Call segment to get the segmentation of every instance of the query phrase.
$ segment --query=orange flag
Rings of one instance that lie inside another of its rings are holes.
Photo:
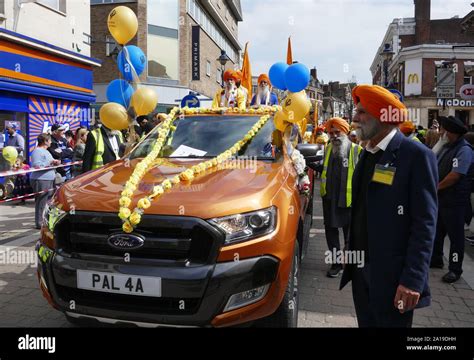
[[[245,48],[242,71],[242,79],[241,86],[245,87],[248,91],[248,98],[247,100],[249,104],[253,97],[252,90],[252,78],[251,65],[248,52],[248,42],[245,47]]]
[[[287,59],[287,63],[288,65],[292,65],[293,63],[292,46],[291,43],[291,37],[289,37],[288,42]]]

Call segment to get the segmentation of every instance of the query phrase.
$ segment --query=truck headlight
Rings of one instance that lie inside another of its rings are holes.
[[[275,230],[277,222],[277,211],[276,207],[269,207],[271,208],[260,210],[255,212],[240,214],[209,220],[210,223],[216,227],[224,231],[226,235],[225,245],[229,245],[234,243],[246,241],[272,233]]]
[[[54,233],[54,229],[56,225],[67,213],[59,208],[59,207],[52,203],[48,203],[45,207],[43,214],[43,226],[47,227],[51,233]]]

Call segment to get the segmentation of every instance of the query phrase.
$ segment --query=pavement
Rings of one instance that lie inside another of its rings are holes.
[[[26,263],[11,264],[4,261],[0,263],[0,327],[74,327],[65,320],[63,314],[51,308],[42,295],[38,285],[34,252],[34,245],[40,233],[34,229],[34,201],[28,200],[26,205],[0,204],[0,262],[5,256],[5,251],[15,249],[17,254],[21,252]],[[325,276],[328,266],[324,261],[324,254],[327,248],[324,232],[321,201],[317,200],[314,203],[314,221],[310,236],[310,243],[307,256],[302,265],[299,282],[300,292],[300,304],[299,327],[357,327],[357,324],[350,285],[339,292],[339,279],[330,279]],[[467,245],[467,253],[464,266],[466,273],[460,281],[453,285],[446,284],[440,281],[446,270],[431,270],[430,279],[433,301],[432,306],[415,312],[414,327],[474,327],[474,286],[472,279],[474,272],[474,248]]]

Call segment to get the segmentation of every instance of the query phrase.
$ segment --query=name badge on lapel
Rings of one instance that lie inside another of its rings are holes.
[[[374,182],[379,183],[385,185],[392,186],[396,172],[397,169],[395,167],[385,166],[378,164],[377,164],[375,168],[374,174],[372,180]]]

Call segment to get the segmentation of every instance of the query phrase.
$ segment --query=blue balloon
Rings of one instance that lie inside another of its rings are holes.
[[[310,72],[308,68],[304,65],[300,63],[296,63],[288,67],[285,73],[285,82],[288,90],[294,93],[299,92],[307,88],[309,84],[310,80]]]
[[[289,66],[285,63],[281,62],[275,64],[270,68],[269,73],[270,80],[273,86],[281,90],[286,90],[287,86],[285,82],[285,73]]]
[[[132,86],[124,80],[115,79],[109,84],[107,88],[106,95],[109,102],[114,102],[122,105],[126,108],[128,108],[130,104],[131,98],[134,93],[134,90]]]
[[[117,60],[117,64],[120,71],[125,79],[129,81],[134,81],[134,69],[137,76],[138,76],[144,71],[146,64],[147,60],[145,55],[142,50],[138,47],[133,45],[129,45],[122,49],[118,56]],[[128,54],[128,62],[127,59],[127,52]]]

